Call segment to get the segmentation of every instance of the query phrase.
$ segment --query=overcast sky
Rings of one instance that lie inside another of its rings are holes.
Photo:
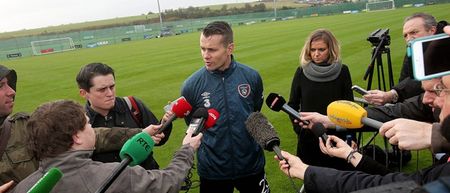
[[[150,12],[158,13],[157,0],[0,0],[0,32],[14,31],[17,30],[59,25],[64,24],[75,23],[120,17],[140,15]],[[190,6],[198,6],[231,3],[238,3],[255,1],[257,0],[159,0],[160,4],[161,10],[169,9],[186,8]]]

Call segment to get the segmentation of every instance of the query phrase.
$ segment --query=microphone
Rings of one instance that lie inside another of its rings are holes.
[[[208,117],[205,123],[205,129],[207,129],[213,127],[219,118],[220,117],[220,113],[215,109],[211,108],[212,109],[208,109]]]
[[[163,122],[161,127],[156,133],[156,134],[160,134],[161,133],[177,118],[183,118],[189,114],[191,112],[192,108],[192,107],[182,95],[181,97],[177,99],[165,107],[166,110],[166,108],[171,110],[171,111],[175,113],[171,115],[167,121]]]
[[[110,176],[104,181],[100,187],[95,193],[104,193],[115,180],[128,165],[133,166],[137,165],[144,161],[150,154],[155,144],[151,136],[144,132],[135,135],[125,143],[121,150],[119,154],[122,160],[119,166],[115,168]]]
[[[250,114],[245,123],[248,132],[259,145],[264,149],[268,151],[274,151],[277,156],[279,160],[285,160],[281,153],[279,146],[280,144],[280,140],[273,126],[262,113],[258,112],[254,112]]]
[[[327,110],[327,115],[330,120],[336,125],[350,129],[360,128],[364,125],[366,125],[379,130],[383,123],[381,122],[367,117],[367,112],[364,108],[357,104],[353,102],[344,100],[339,100],[333,102],[328,105]]]
[[[314,123],[311,129],[311,130],[314,134],[316,137],[320,137],[323,141],[325,145],[328,138],[328,135],[326,134],[326,130],[323,124],[319,123]]]
[[[193,113],[192,118],[188,127],[189,128],[187,129],[192,131],[192,136],[196,136],[197,135],[205,129],[207,129],[215,125],[216,122],[220,115],[217,111],[218,110],[212,109],[206,110],[206,108],[200,107]]]
[[[279,111],[281,110],[298,120],[302,122],[305,125],[309,125],[310,122],[306,120],[302,120],[298,112],[288,105],[287,106],[286,101],[281,95],[274,93],[270,93],[267,98],[266,101],[267,106],[274,111],[280,112]]]
[[[311,130],[314,134],[316,137],[320,137],[325,145],[328,138],[328,135],[326,133],[326,129],[322,123],[314,123],[311,129]],[[331,146],[334,147],[336,143],[333,141],[331,141]]]
[[[36,184],[35,183],[27,193],[49,193],[61,178],[62,178],[63,174],[58,168],[51,168],[48,172],[43,175],[43,177],[38,180]]]

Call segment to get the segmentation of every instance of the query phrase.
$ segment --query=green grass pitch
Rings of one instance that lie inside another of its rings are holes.
[[[41,103],[57,99],[71,99],[84,103],[78,93],[75,77],[81,66],[93,62],[102,62],[108,64],[116,70],[116,87],[118,96],[133,95],[143,100],[159,118],[163,115],[163,107],[168,101],[178,98],[180,91],[180,87],[185,79],[192,73],[203,66],[199,49],[199,32],[172,37],[131,42],[89,49],[84,49],[62,53],[4,61],[0,63],[16,70],[18,74],[18,83],[15,112],[22,111],[31,112]],[[276,92],[288,98],[292,77],[299,64],[298,57],[303,43],[310,32],[318,28],[327,28],[333,32],[341,44],[343,62],[349,66],[354,84],[366,87],[366,82],[362,79],[370,60],[372,46],[366,39],[371,32],[378,28],[389,28],[391,37],[391,52],[395,83],[397,82],[405,50],[405,43],[402,37],[402,24],[405,17],[415,12],[424,12],[431,13],[439,20],[450,20],[450,3],[416,8],[406,8],[388,11],[304,18],[292,20],[275,22],[269,22],[247,26],[234,26],[235,40],[236,47],[234,55],[237,60],[258,70],[263,78],[265,94]],[[264,105],[262,111],[275,126],[281,139],[281,148],[295,154],[296,146],[296,138],[286,114],[273,112]],[[294,192],[288,179],[278,168],[278,164],[273,158],[274,152],[266,152],[266,173],[272,192]],[[186,127],[183,121],[178,120],[174,124],[174,129],[170,140],[165,146],[155,148],[155,156],[162,167],[166,166],[172,157],[174,151],[179,148]],[[429,153],[421,150],[420,154],[419,168],[431,165]],[[405,171],[412,172],[416,167],[416,153],[413,153],[413,160],[406,166]],[[385,70],[387,67],[386,59],[383,58]],[[300,180],[295,180],[298,185],[302,184]],[[198,192],[197,188],[190,192]]]

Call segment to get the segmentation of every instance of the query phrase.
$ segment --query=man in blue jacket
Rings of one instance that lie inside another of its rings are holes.
[[[234,49],[233,36],[232,30],[228,23],[221,21],[209,23],[202,31],[200,38],[201,53],[205,66],[190,76],[184,83],[181,93],[193,107],[193,112],[198,108],[203,107],[208,109],[213,108],[219,111],[220,115],[215,126],[205,131],[203,140],[198,152],[198,173],[200,177],[200,192],[227,192],[232,193],[235,188],[242,192],[270,192],[269,186],[266,179],[264,170],[265,160],[263,151],[248,133],[246,129],[245,122],[250,113],[261,110],[263,100],[263,85],[262,80],[258,72],[251,68],[235,61],[232,54]],[[187,117],[185,122],[189,123],[191,117]]]

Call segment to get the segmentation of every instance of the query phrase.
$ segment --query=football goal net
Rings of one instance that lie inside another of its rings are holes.
[[[389,1],[384,1],[370,2],[366,3],[366,10],[369,11],[373,11],[388,10],[395,9],[395,4],[393,0]]]
[[[75,48],[72,38],[68,37],[63,37],[65,38],[59,38],[43,40],[33,41],[31,42],[31,46],[33,54],[34,55],[40,55],[54,53],[67,51],[74,50]]]

